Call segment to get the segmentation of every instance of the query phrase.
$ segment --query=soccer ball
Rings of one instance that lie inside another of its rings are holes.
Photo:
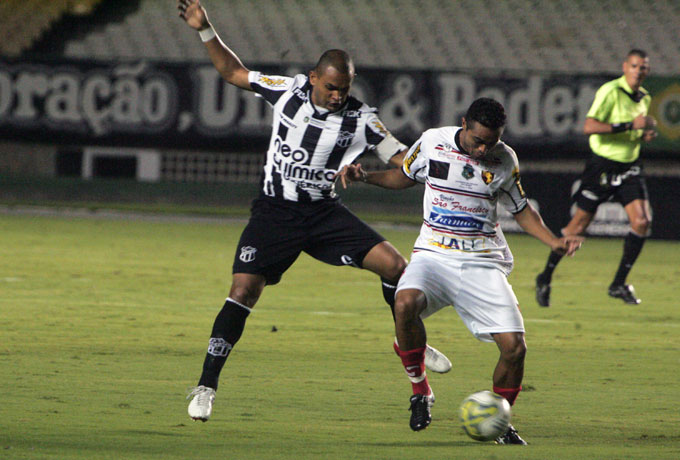
[[[503,397],[490,391],[481,391],[470,395],[461,403],[459,414],[463,430],[472,438],[478,441],[487,441],[495,439],[506,432],[509,426],[511,418],[511,408],[508,401]]]

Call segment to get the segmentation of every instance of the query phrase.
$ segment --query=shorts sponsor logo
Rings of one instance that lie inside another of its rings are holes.
[[[583,190],[582,189],[581,194],[583,197],[592,201],[598,201],[599,199],[598,195],[597,195],[591,191],[587,190]]]
[[[461,173],[463,177],[467,180],[471,179],[474,175],[474,169],[470,164],[466,164],[463,168]]]
[[[247,263],[251,262],[255,260],[257,249],[253,247],[247,246],[243,246],[245,247],[241,247],[241,252],[239,256],[239,258],[242,262]]]
[[[233,346],[222,338],[210,338],[209,345],[207,353],[213,356],[220,357],[226,357],[229,353]]]
[[[347,255],[342,255],[341,258],[341,260],[344,265],[348,265],[358,267],[358,266],[352,258],[353,257],[351,257]]]

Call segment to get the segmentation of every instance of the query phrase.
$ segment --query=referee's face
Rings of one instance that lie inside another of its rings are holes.
[[[640,87],[645,78],[649,75],[650,71],[649,57],[643,58],[632,53],[623,64],[623,72],[627,82],[631,89],[637,91]]]
[[[326,109],[332,112],[338,111],[345,103],[349,94],[354,75],[340,72],[330,65],[320,73],[314,70],[310,72],[310,83],[313,85],[311,97],[312,101],[315,105]]]

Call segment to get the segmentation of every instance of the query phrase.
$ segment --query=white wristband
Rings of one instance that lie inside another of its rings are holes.
[[[207,28],[199,31],[199,35],[202,41],[203,42],[207,42],[211,40],[216,37],[216,33],[212,26],[211,26]]]

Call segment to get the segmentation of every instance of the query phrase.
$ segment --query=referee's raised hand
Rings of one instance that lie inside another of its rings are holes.
[[[199,31],[207,28],[210,26],[205,8],[201,5],[200,0],[177,0],[177,7],[179,11],[179,16],[191,27]]]

